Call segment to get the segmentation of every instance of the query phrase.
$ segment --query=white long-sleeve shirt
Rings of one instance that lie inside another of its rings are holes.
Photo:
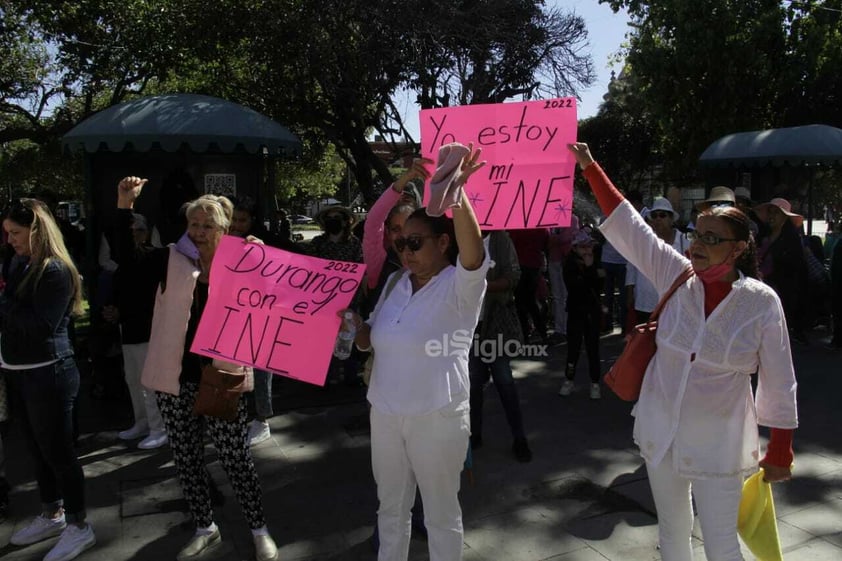
[[[473,343],[473,337],[486,287],[486,276],[490,265],[489,252],[486,250],[483,265],[472,271],[465,270],[457,259],[457,266],[448,266],[413,295],[410,274],[404,274],[384,301],[385,290],[368,320],[371,327],[371,339],[374,355],[371,380],[367,396],[371,405],[383,413],[410,416],[431,413],[455,402],[463,403],[467,409],[469,394],[468,355]]]
[[[757,425],[789,429],[797,427],[796,383],[787,329],[780,301],[774,291],[759,281],[740,275],[729,293],[706,319],[704,309],[704,286],[696,275],[678,289],[662,310],[657,335],[657,351],[646,372],[639,401],[632,412],[635,416],[634,437],[643,457],[650,463],[658,464],[671,447],[675,470],[686,477],[707,478],[751,473],[756,470],[759,458]],[[627,259],[652,281],[660,296],[667,291],[675,279],[688,264],[688,260],[656,236],[625,200],[612,213],[601,227],[602,232]],[[750,377],[756,370],[758,374],[757,394],[752,396]]]

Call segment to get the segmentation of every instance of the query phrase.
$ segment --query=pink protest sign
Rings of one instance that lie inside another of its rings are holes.
[[[516,103],[474,105],[424,110],[420,111],[421,155],[436,161],[439,149],[442,145],[455,142],[482,148],[482,159],[487,161],[486,165],[472,176],[465,190],[483,230],[541,228],[569,225],[572,207],[574,160],[565,145],[576,141],[577,129],[576,98],[555,99]]]
[[[336,311],[347,307],[361,282],[365,268],[363,264],[330,261],[296,254],[258,244],[246,244],[239,238],[224,236],[217,249],[211,269],[208,300],[191,347],[191,352],[205,356],[245,365],[318,385],[324,384],[340,321]]]

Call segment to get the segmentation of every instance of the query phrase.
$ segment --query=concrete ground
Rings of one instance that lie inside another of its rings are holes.
[[[514,362],[533,456],[531,464],[517,463],[511,452],[511,439],[494,387],[487,388],[484,447],[474,453],[472,474],[464,476],[461,496],[465,529],[464,561],[658,561],[656,518],[646,475],[631,439],[630,405],[605,392],[602,401],[590,401],[586,391],[586,359],[579,360],[579,390],[567,399],[557,396],[566,345],[552,347],[549,360]],[[272,438],[252,449],[262,481],[269,528],[279,544],[281,561],[373,561],[376,557],[369,542],[377,507],[370,465],[363,389],[334,385],[322,389],[279,378],[275,390],[276,417],[271,418]],[[131,423],[128,401],[93,400],[82,392],[80,452],[88,481],[89,518],[96,530],[98,545],[78,558],[85,561],[172,560],[191,535],[168,447],[146,452],[117,440],[116,432]],[[786,559],[796,561],[829,561],[842,559],[842,443],[839,439],[842,354],[825,350],[818,340],[827,334],[816,331],[812,345],[794,349],[799,381],[801,427],[796,433],[795,480],[774,487],[779,527]],[[210,471],[225,500],[216,510],[224,542],[200,559],[230,561],[253,559],[250,534],[210,444],[207,449]],[[8,443],[9,477],[13,487],[10,517],[0,525],[0,544],[7,544],[10,534],[36,512],[38,501],[29,461],[15,432]],[[55,540],[27,547],[0,546],[0,557],[10,560],[40,560]],[[617,334],[603,337],[603,371],[618,353],[622,342]],[[428,559],[425,540],[412,540],[410,560]],[[701,535],[695,531],[696,560],[705,560]]]

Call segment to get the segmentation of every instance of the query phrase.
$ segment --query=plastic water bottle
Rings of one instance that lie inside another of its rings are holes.
[[[346,312],[335,345],[333,354],[337,359],[344,360],[349,358],[356,334],[356,327],[353,321],[353,312]]]

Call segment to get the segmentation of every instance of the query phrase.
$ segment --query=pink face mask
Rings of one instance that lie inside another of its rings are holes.
[[[722,263],[710,266],[701,271],[696,270],[695,273],[703,282],[708,283],[719,281],[724,276],[732,269],[733,265],[727,260]]]

